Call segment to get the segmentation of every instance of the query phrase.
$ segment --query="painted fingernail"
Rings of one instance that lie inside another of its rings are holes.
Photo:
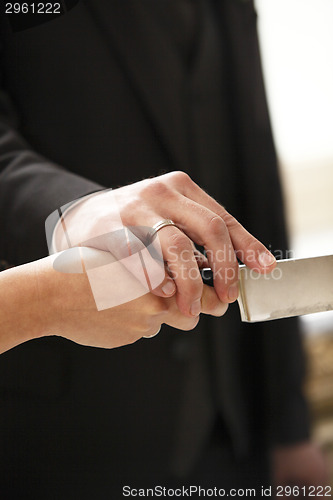
[[[238,283],[235,283],[231,285],[228,290],[228,297],[230,301],[234,301],[238,298],[239,292],[239,290]]]
[[[197,316],[200,314],[201,310],[201,301],[199,298],[192,303],[191,308],[190,310],[192,315],[196,317]]]
[[[175,286],[174,282],[169,280],[168,282],[163,285],[162,290],[164,294],[168,296],[172,295],[175,291]]]
[[[270,253],[266,252],[264,252],[260,254],[258,259],[259,263],[262,267],[268,267],[272,265],[276,260],[274,256]]]

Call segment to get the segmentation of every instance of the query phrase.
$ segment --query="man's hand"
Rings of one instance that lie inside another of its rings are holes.
[[[315,487],[320,486],[325,487],[328,483],[328,478],[327,467],[323,455],[318,446],[310,442],[303,443],[287,446],[281,446],[275,449],[272,456],[273,464],[273,479],[275,486],[297,486],[300,488],[305,487],[308,495],[309,489],[310,485]]]
[[[158,233],[163,255],[168,271],[173,279],[167,273],[163,283],[151,291],[155,296],[166,297],[165,284],[174,282],[176,286],[176,302],[181,314],[189,318],[196,318],[202,310],[203,283],[200,275],[192,241],[205,248],[208,263],[214,274],[214,300],[223,303],[234,302],[238,296],[238,268],[237,257],[251,268],[261,273],[272,272],[276,262],[271,253],[255,238],[250,234],[218,203],[193,182],[188,175],[182,172],[173,172],[153,179],[149,179],[111,191],[105,191],[88,198],[71,210],[65,217],[66,235],[56,250],[68,249],[68,237],[72,246],[80,244],[106,250],[117,256],[119,250],[114,243],[114,238],[102,237],[125,227],[151,227],[158,222],[165,219],[172,219],[177,227],[167,226]]]

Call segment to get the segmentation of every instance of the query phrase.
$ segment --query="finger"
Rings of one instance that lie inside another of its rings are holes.
[[[194,317],[187,317],[183,315],[180,315],[176,317],[171,317],[164,323],[170,326],[179,330],[185,331],[189,331],[194,329],[197,325],[200,319],[200,316]]]
[[[201,306],[200,299],[201,299],[203,284],[195,256],[191,240],[181,231],[177,228],[172,226],[162,228],[158,233],[158,237],[163,251],[163,257],[166,262],[169,271],[177,287],[176,300],[180,312],[189,317],[196,317],[200,314]]]
[[[171,179],[171,184],[181,193],[186,197],[209,209],[223,219],[229,232],[232,243],[239,259],[245,264],[261,273],[271,272],[274,268],[276,264],[275,258],[268,249],[253,236],[215,200],[211,197],[195,183],[191,180],[189,176],[183,172],[175,172],[169,175]]]
[[[151,290],[151,294],[152,293],[157,296],[162,297],[169,297],[173,296],[176,292],[177,290],[175,282],[167,272],[165,272],[165,278],[160,285]]]
[[[195,317],[189,317],[181,313],[177,304],[176,296],[161,299],[150,294],[145,298],[150,297],[148,306],[149,308],[149,317],[145,323],[144,336],[154,335],[158,330],[162,324],[166,324],[174,328],[187,331],[195,328],[199,320],[199,315]]]
[[[199,314],[195,317],[186,316],[180,312],[175,296],[164,300],[166,302],[168,309],[168,314],[162,313],[159,317],[159,321],[172,327],[184,331],[188,331],[194,329],[197,325],[200,319],[200,315]]]
[[[193,250],[196,261],[199,268],[200,269],[207,267],[209,264],[208,260],[205,255],[196,249],[193,244],[193,246],[194,250]]]
[[[202,300],[201,298],[202,310],[201,308],[202,313],[210,315],[219,317],[225,314],[228,308],[228,303],[224,303],[220,301],[213,287],[208,286],[204,285],[203,289]]]
[[[204,245],[207,252],[209,264],[214,273],[214,285],[221,301],[226,302],[233,302],[238,297],[238,264],[230,237],[224,221],[212,211],[180,194],[179,190],[172,188],[172,182],[166,183],[163,176],[145,183],[141,191],[141,197],[148,203],[141,203],[139,213],[133,210],[127,216],[126,222],[128,225],[141,223],[152,226],[160,220],[171,218],[190,238],[200,245]],[[191,284],[186,286],[184,278],[176,283],[178,291],[179,306],[184,314],[189,314],[187,310],[191,298],[192,303],[191,308],[194,315],[199,308],[198,294],[199,278],[197,272],[197,266],[180,262],[177,271],[181,268],[191,271]],[[163,245],[163,254],[167,253],[167,246],[171,244],[164,240]],[[168,229],[163,228],[159,235]],[[153,212],[157,218],[151,217]],[[173,267],[177,267],[176,261]]]
[[[169,198],[162,208],[167,211],[168,215],[176,224],[189,238],[205,248],[208,262],[214,274],[214,286],[219,298],[223,302],[232,302],[236,300],[238,296],[238,264],[233,245],[227,227],[223,220],[212,211],[174,191],[170,193]],[[169,243],[164,241],[164,246]]]
[[[247,231],[236,219],[226,212],[224,216],[224,220],[228,229],[237,256],[244,264],[262,274],[269,273],[276,267],[276,260],[272,253],[258,240]]]
[[[154,238],[152,242],[149,237],[147,241],[147,234],[151,229],[146,227],[146,234],[139,234],[137,227],[132,228],[131,233],[135,233],[140,238],[146,241],[145,248],[140,251],[140,257],[144,271],[146,280],[149,286],[150,291],[155,295],[161,297],[169,297],[175,294],[177,289],[176,284],[168,272],[167,268],[164,261],[163,252],[159,239],[160,238]],[[142,226],[140,229],[144,229]]]

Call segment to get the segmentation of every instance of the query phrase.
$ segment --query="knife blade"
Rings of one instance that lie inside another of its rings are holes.
[[[333,255],[324,256],[301,259],[286,259],[278,261],[276,267],[272,273],[262,275],[243,265],[239,267],[239,281],[240,291],[238,302],[242,322],[257,322],[302,315],[319,312],[333,310]],[[206,268],[200,271],[205,284],[213,285],[213,273],[211,269]]]

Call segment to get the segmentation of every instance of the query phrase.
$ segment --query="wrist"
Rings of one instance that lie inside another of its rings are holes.
[[[36,287],[35,268],[34,263],[28,264],[7,270],[0,273],[0,352],[3,352],[29,340],[39,337],[43,335],[43,331],[38,301],[38,293]]]
[[[71,332],[76,329],[77,318],[77,314],[90,310],[95,311],[96,307],[87,276],[85,272],[77,272],[73,269],[62,272],[57,270],[53,265],[55,260],[60,257],[58,253],[36,262],[36,286],[38,293],[38,309],[35,314],[39,314],[39,323],[38,336],[45,336],[58,335],[66,338]]]
[[[38,325],[35,331],[35,338],[45,336],[60,335],[63,329],[64,317],[64,310],[68,304],[67,298],[70,294],[71,286],[71,274],[58,272],[53,268],[53,263],[57,255],[56,254],[40,260],[33,263],[35,267],[35,291],[34,310],[35,324]]]

